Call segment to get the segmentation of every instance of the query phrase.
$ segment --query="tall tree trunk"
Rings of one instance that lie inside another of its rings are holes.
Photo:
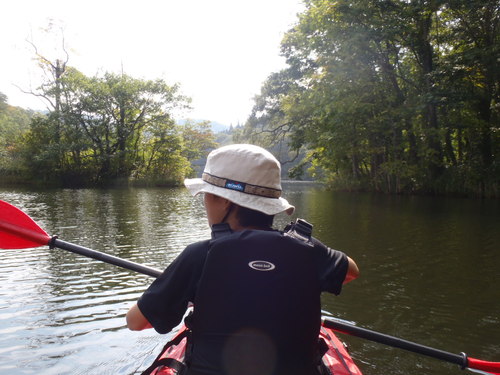
[[[117,126],[117,131],[118,153],[118,162],[117,173],[118,177],[127,177],[126,156],[126,145],[127,141],[126,128],[126,110],[123,98],[120,102],[120,107],[119,109],[120,113],[119,122]]]
[[[439,127],[437,111],[437,106],[435,102],[434,81],[432,77],[434,72],[434,65],[433,61],[434,55],[431,39],[431,30],[433,19],[434,9],[422,9],[423,13],[418,16],[417,21],[418,33],[417,44],[415,50],[422,69],[422,76],[423,92],[425,103],[424,115],[426,132],[427,146],[431,150],[428,162],[431,180],[433,180],[441,175],[442,171],[442,167],[443,153],[439,135]]]

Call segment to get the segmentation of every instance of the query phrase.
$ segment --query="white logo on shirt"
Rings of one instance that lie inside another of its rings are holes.
[[[275,265],[272,263],[267,261],[261,260],[256,260],[248,263],[249,267],[255,270],[260,271],[270,271],[275,269]]]

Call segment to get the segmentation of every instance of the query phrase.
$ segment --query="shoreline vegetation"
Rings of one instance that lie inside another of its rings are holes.
[[[41,86],[30,94],[46,100],[48,111],[41,113],[10,106],[6,96],[0,92],[0,184],[29,184],[35,186],[114,186],[118,185],[177,186],[186,178],[197,174],[197,161],[203,160],[212,148],[229,143],[253,143],[268,149],[283,163],[285,178],[321,181],[329,189],[347,191],[370,191],[379,193],[500,198],[500,0],[459,0],[451,2],[428,2],[348,0],[310,0],[294,26],[284,34],[280,52],[286,60],[286,67],[269,75],[262,85],[249,117],[244,124],[214,134],[209,121],[187,121],[180,124],[174,118],[174,110],[190,108],[190,99],[181,94],[179,85],[169,85],[163,80],[146,80],[108,72],[94,76],[87,76],[68,64],[69,56],[62,40],[60,58],[48,59],[33,45],[41,76],[47,77]]]
[[[67,188],[68,189],[112,189],[135,188],[178,188],[184,186],[181,182],[156,179],[150,179],[134,180],[126,178],[117,179],[99,184],[61,184],[56,182],[42,183],[32,180],[27,180],[18,176],[7,176],[0,174],[1,178],[0,183],[0,188],[6,189],[10,188],[17,189],[31,189],[38,190]],[[352,193],[365,193],[384,194],[404,196],[430,196],[473,199],[498,199],[499,196],[497,191],[490,195],[484,195],[476,193],[470,193],[450,192],[444,193],[424,191],[391,193],[372,190],[361,188],[354,188],[351,186],[336,186],[324,181],[314,180],[305,180],[283,179],[281,185],[317,186],[333,192]]]

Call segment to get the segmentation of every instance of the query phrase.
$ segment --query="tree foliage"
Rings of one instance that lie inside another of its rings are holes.
[[[174,108],[187,106],[190,100],[179,94],[177,85],[172,86],[161,80],[148,80],[136,79],[127,75],[107,73],[101,76],[88,77],[77,70],[65,65],[63,74],[55,74],[52,80],[44,83],[37,94],[47,100],[51,109],[47,116],[34,118],[21,143],[21,153],[29,174],[40,181],[73,186],[103,184],[122,179],[133,179],[158,183],[176,184],[192,173],[190,161],[213,145],[214,135],[203,126],[192,126],[185,130],[175,124],[172,114]],[[61,65],[47,63],[46,69],[54,69]],[[193,142],[197,136],[203,138],[203,142]]]
[[[17,143],[24,132],[28,130],[31,118],[34,116],[34,112],[30,110],[27,110],[9,105],[7,96],[0,92],[0,173],[6,175],[18,174],[21,168],[21,161],[17,149]]]
[[[289,66],[282,71],[272,74],[264,84],[261,93],[256,99],[252,114],[246,125],[245,135],[266,143],[286,140],[292,150],[306,149],[309,161],[327,174],[330,180],[342,187],[394,192],[447,192],[498,196],[500,181],[500,75],[500,3],[496,0],[422,0],[414,1],[392,0],[308,0],[296,26],[285,35],[281,48]]]

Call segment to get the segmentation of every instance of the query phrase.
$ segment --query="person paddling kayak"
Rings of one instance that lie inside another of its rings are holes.
[[[215,375],[228,374],[277,375],[285,374],[308,375],[320,374],[318,368],[322,354],[318,339],[321,322],[320,294],[324,291],[339,295],[343,284],[358,277],[359,271],[355,262],[344,253],[330,248],[311,236],[312,226],[301,219],[283,231],[272,229],[274,215],[285,212],[290,216],[295,208],[281,196],[281,165],[269,151],[255,145],[237,144],[218,148],[209,154],[202,178],[185,179],[185,185],[193,195],[203,193],[208,222],[212,230],[212,238],[189,245],[150,286],[127,313],[127,327],[132,330],[141,330],[153,327],[158,333],[167,333],[180,323],[189,305],[194,302],[194,309],[187,322],[192,332],[186,357],[188,375]]]

